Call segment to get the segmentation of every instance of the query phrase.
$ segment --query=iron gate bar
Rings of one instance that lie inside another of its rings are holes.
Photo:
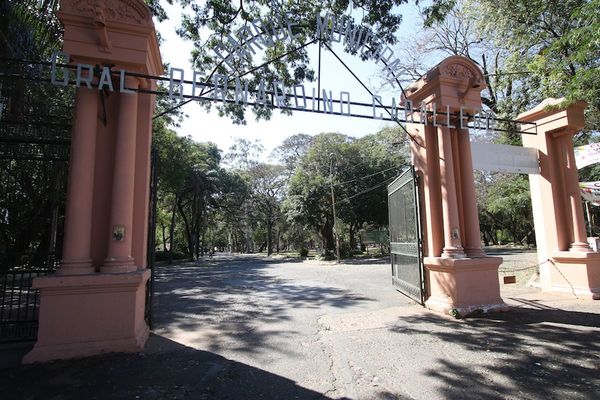
[[[336,58],[352,75],[363,87],[372,97],[373,99],[377,99],[372,92],[344,62],[331,48],[327,43],[326,46],[332,53]],[[414,143],[422,147],[422,145],[418,142],[416,140],[410,132],[406,128],[397,118],[393,118],[392,113],[382,103],[378,98],[377,102],[380,106],[384,107],[385,111],[389,114],[393,121],[395,121],[410,138]],[[400,86],[403,95],[406,97],[406,94],[402,86],[398,83]]]
[[[532,133],[520,130],[516,133],[529,134],[537,134],[537,124],[534,122],[524,122],[502,118],[495,117],[491,118],[486,118],[486,130],[491,130],[505,132],[514,132],[514,130],[494,129],[489,127],[489,120],[490,120],[520,124],[533,125],[536,127],[536,132]],[[375,96],[372,92],[358,77],[337,54],[329,45],[325,43],[325,46],[329,49],[339,62],[343,65],[371,96]],[[399,126],[413,139],[412,135],[408,131],[400,122],[408,123],[408,121],[397,118],[394,119],[389,109],[392,106],[385,106],[379,99],[377,101],[379,105],[371,105],[376,108],[383,108],[392,118],[384,120],[398,122]],[[425,110],[425,116],[443,115],[458,116],[460,117],[460,113],[451,113],[440,111],[431,111]],[[476,114],[463,113],[463,118],[474,118]],[[404,96],[406,97],[406,93],[397,78],[395,78]],[[420,109],[413,109],[410,113],[412,117],[416,113],[421,113]],[[407,110],[403,107],[397,107],[395,109],[404,111]],[[474,126],[467,126],[469,128],[475,129]],[[414,116],[410,119],[414,120]],[[384,60],[384,65],[387,65]]]
[[[8,137],[0,136],[0,143],[22,143],[45,144],[49,144],[70,145],[70,139],[45,139],[25,137]],[[4,124],[0,121],[0,125]]]
[[[53,267],[47,264],[47,268],[28,269],[8,271],[0,277],[3,281],[2,290],[0,294],[0,342],[13,341],[24,341],[35,340],[37,336],[37,329],[39,306],[39,291],[31,286],[33,278],[46,275],[54,271]]]
[[[0,244],[0,342],[29,341],[37,338],[39,306],[39,290],[31,286],[35,277],[47,275],[54,272],[59,258],[62,236],[62,221],[69,155],[72,104],[68,101],[47,103],[45,96],[40,97],[40,93],[53,93],[59,95],[71,96],[70,88],[60,88],[43,84],[41,68],[31,74],[34,79],[24,79],[20,74],[4,74],[2,84],[6,83],[9,90],[14,90],[21,80],[25,83],[20,91],[15,91],[19,96],[17,107],[6,107],[4,119],[0,116],[0,204],[15,219],[20,211],[28,216],[24,219],[19,218],[13,223],[1,224],[2,234],[10,239]],[[34,190],[39,198],[35,199],[27,195],[25,190]],[[15,67],[4,64],[7,69]]]
[[[522,125],[531,125],[536,127],[536,132],[498,128],[496,127],[490,128],[486,127],[487,130],[502,132],[510,132],[524,134],[536,134],[538,125],[534,122],[518,121],[504,118],[490,117],[485,116],[485,121],[497,121],[517,124]],[[129,76],[167,82],[172,81],[169,77],[149,75],[125,71],[125,76]],[[181,97],[189,99],[172,109],[175,109],[194,100],[214,101],[214,97],[199,96],[195,96],[183,94]],[[381,103],[374,105],[370,103],[354,102],[342,102],[352,105],[368,107],[382,108],[389,113],[390,106],[386,106]],[[0,74],[0,78],[9,77],[46,82],[50,82],[50,79],[40,78],[32,78],[14,75]],[[270,108],[297,111],[319,113],[319,111],[289,107],[283,107],[270,104]],[[153,94],[163,96],[169,93],[161,91],[142,89],[128,89],[141,93]],[[209,87],[213,87],[204,93],[205,95],[214,91],[214,85],[203,82],[196,82],[196,86]],[[328,113],[329,114],[375,119],[371,116],[352,114],[334,113]],[[385,117],[377,119],[388,121],[409,123],[410,121],[398,118],[396,119]],[[242,74],[238,78],[253,72],[257,69],[264,67],[267,63],[265,63],[257,67]],[[77,68],[72,65],[56,63],[56,66],[74,69]],[[475,114],[463,113],[463,118],[474,118]],[[443,116],[449,114],[443,111],[438,112],[436,110],[434,114]],[[190,85],[195,83],[189,80],[177,81],[177,83],[182,82]],[[264,106],[254,102],[248,102],[247,105],[254,106]],[[266,89],[265,94],[272,96],[276,93]],[[252,94],[259,93],[257,89],[251,89],[247,91]],[[284,94],[285,99],[296,97],[290,94]],[[398,113],[406,109],[401,106],[397,106]],[[152,117],[156,118],[169,112],[169,110]],[[115,71],[111,71],[112,75],[119,76],[120,72]],[[332,99],[332,103],[338,104],[343,101]],[[39,62],[39,64],[46,65],[53,65],[49,62]],[[433,115],[434,111],[426,111],[425,115]],[[235,86],[226,86],[227,90],[235,89]],[[420,113],[420,108],[411,110],[416,113]],[[225,102],[230,103],[236,102],[228,98]],[[451,116],[459,116],[459,113],[449,113]],[[320,102],[324,101],[320,97],[314,99]],[[75,84],[75,80],[71,80],[68,84]],[[306,44],[307,45],[314,43],[316,39]],[[466,125],[468,128],[475,129],[475,127]],[[93,87],[98,87],[98,84],[92,84]],[[231,83],[235,78],[227,80]],[[330,49],[336,57],[338,56]]]
[[[147,266],[150,270],[150,278],[146,285],[146,294],[145,319],[150,329],[153,329],[153,306],[154,284],[155,274],[156,226],[157,204],[158,200],[157,196],[158,182],[159,154],[157,149],[153,147],[151,151],[151,167],[150,192],[149,203],[150,201],[149,211],[147,261]]]
[[[374,119],[372,116],[352,114],[348,114],[336,112],[328,112],[290,107],[277,106],[273,104],[268,105],[275,109],[287,109],[285,110],[341,115]],[[332,99],[326,100],[336,104],[343,103],[358,106],[381,109],[382,108],[387,111],[392,106],[386,106],[381,103],[378,105],[376,104],[351,101],[349,102]],[[486,116],[485,121],[489,120],[506,122],[524,125],[533,125],[537,127],[535,122],[520,121],[494,117],[489,118]],[[39,78],[32,78],[12,75],[0,74],[0,79],[8,77],[32,81],[51,83],[51,79]],[[126,72],[125,76],[130,76],[167,81],[169,81],[169,78],[159,77],[136,73]],[[176,97],[181,97],[186,98],[190,101],[196,100],[215,101],[214,97],[198,96],[193,96],[184,94]],[[168,92],[143,89],[133,89],[125,88],[140,93],[151,94],[163,96],[168,94]],[[513,132],[524,134],[537,134],[527,131],[503,129],[502,128],[484,128],[492,131]],[[386,117],[378,118],[377,119],[388,121],[394,121],[408,123],[419,123],[398,118],[394,119]],[[476,114],[463,113],[463,118],[474,118]],[[251,106],[268,106],[255,102],[244,103]],[[436,111],[435,115],[446,115],[449,113],[442,111]],[[197,86],[211,87],[214,86],[197,82]],[[271,96],[275,94],[273,91],[265,90],[264,93]],[[257,94],[259,90],[249,89],[248,93]],[[405,110],[405,107],[397,106],[398,113]],[[434,112],[427,110],[424,114],[433,116]],[[236,100],[226,99],[225,102],[234,104]],[[323,102],[323,98],[319,97],[315,97],[315,101]],[[286,99],[295,97],[290,94],[284,94]],[[421,113],[420,109],[413,109],[412,113]],[[181,82],[192,85],[192,81],[184,80]],[[235,86],[226,86],[228,90],[235,89]],[[450,113],[450,116],[456,116],[460,113]],[[206,92],[207,95],[215,90],[211,89]],[[70,80],[69,84],[75,84],[75,80]],[[473,125],[466,128],[476,129]],[[312,96],[306,98],[312,101]],[[97,88],[97,84],[90,85]],[[218,102],[224,101],[219,98]],[[111,74],[117,74],[115,71]],[[163,115],[163,112],[157,116]]]
[[[388,187],[389,229],[391,266],[392,270],[392,283],[400,292],[421,304],[424,304],[425,296],[425,277],[423,269],[421,220],[420,222],[418,187],[417,178],[414,167],[410,167],[392,182]]]
[[[238,79],[268,65],[269,64],[287,56],[288,55],[305,47],[315,42],[318,39],[315,39],[295,49],[289,51],[271,60],[249,70],[242,74],[237,76]],[[188,103],[194,100],[190,99],[175,106],[170,109],[165,111],[158,115],[152,117],[155,119],[163,115],[167,114]],[[216,67],[211,73],[207,79],[208,80],[211,78],[216,70]],[[206,94],[203,89],[200,95]],[[235,80],[235,77],[232,81],[232,79],[228,80],[228,83]],[[218,64],[221,65],[225,61],[223,60]],[[192,83],[189,81],[184,81],[184,83]],[[171,81],[168,78],[167,81]]]

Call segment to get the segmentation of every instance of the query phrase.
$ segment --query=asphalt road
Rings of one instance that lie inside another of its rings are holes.
[[[156,333],[176,342],[221,356],[293,381],[299,386],[331,398],[371,399],[538,398],[597,398],[600,388],[599,361],[600,303],[575,303],[562,299],[550,305],[544,305],[539,293],[507,289],[508,301],[521,307],[510,313],[493,317],[456,321],[423,309],[393,289],[387,260],[345,265],[275,261],[260,256],[217,257],[210,265],[192,264],[161,268],[157,279],[156,304]]]
[[[503,298],[514,307],[511,312],[457,321],[428,311],[393,290],[387,260],[339,265],[333,263],[289,262],[254,256],[215,257],[212,261],[157,267],[155,306],[155,330],[142,354],[109,354],[91,358],[9,368],[0,371],[0,399],[100,399],[174,399],[229,400],[279,399],[597,399],[600,391],[600,303],[548,296],[529,288],[509,286],[503,288]]]

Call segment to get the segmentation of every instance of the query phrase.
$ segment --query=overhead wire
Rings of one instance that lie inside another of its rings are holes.
[[[324,42],[324,44],[335,57],[351,74],[371,96],[375,100],[379,103],[390,116],[394,120],[396,121],[398,125],[402,128],[409,137],[413,143],[422,148],[425,148],[425,146],[417,141],[415,137],[411,134],[401,122],[394,118],[392,114],[388,109],[361,80],[346,64],[328,44]],[[404,89],[402,87],[398,81],[402,92],[404,93]]]
[[[334,186],[339,186],[354,182],[360,180],[375,176],[392,170],[394,169],[398,169],[398,166],[394,166],[371,174],[356,178],[347,181],[334,184]]]
[[[371,187],[363,190],[355,194],[345,198],[341,200],[336,201],[335,205],[336,204],[337,204],[349,201],[352,199],[362,195],[378,188],[393,181],[396,177],[395,176],[390,178],[389,178]]]

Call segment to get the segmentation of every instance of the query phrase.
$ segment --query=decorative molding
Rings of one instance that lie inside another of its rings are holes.
[[[441,71],[443,75],[450,76],[459,79],[469,79],[474,78],[472,71],[464,65],[457,63],[453,63],[445,66]]]
[[[451,77],[455,79],[464,80],[472,80],[473,82],[480,83],[481,79],[480,74],[473,72],[471,68],[468,67],[461,63],[452,63],[445,66],[441,69],[441,75]]]
[[[151,23],[151,17],[149,11],[143,3],[135,0],[69,0],[64,8],[67,10],[89,15],[94,18],[94,24],[104,26],[107,21],[113,21],[140,24]]]

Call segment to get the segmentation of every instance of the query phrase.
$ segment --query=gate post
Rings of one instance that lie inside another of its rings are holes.
[[[114,0],[110,2],[82,2],[61,0],[58,16],[64,27],[64,52],[69,54],[71,63],[84,64],[76,72],[87,72],[76,79],[71,75],[77,84],[76,120],[72,134],[71,163],[65,225],[64,257],[55,275],[35,278],[33,285],[40,290],[40,309],[38,339],[32,351],[24,357],[23,363],[41,362],[57,359],[87,356],[107,352],[132,352],[142,350],[150,332],[144,318],[146,283],[151,275],[146,266],[150,177],[149,172],[153,114],[155,105],[155,95],[139,93],[134,89],[156,90],[156,83],[143,78],[117,75],[120,70],[142,74],[159,75],[163,69],[151,13],[142,0]],[[86,84],[91,79],[87,74],[93,67],[96,72],[93,86]]]
[[[444,60],[407,89],[405,108],[413,110],[410,117],[415,123],[407,123],[411,137],[411,148],[413,163],[421,179],[420,189],[423,200],[422,213],[424,263],[428,298],[425,304],[429,308],[443,312],[463,316],[476,311],[490,312],[509,309],[500,297],[498,268],[502,261],[501,257],[488,257],[483,250],[481,242],[469,133],[466,127],[468,119],[481,110],[480,93],[486,86],[482,73],[472,61],[460,56],[453,56]]]
[[[522,134],[523,146],[537,148],[540,165],[540,175],[529,175],[537,247],[542,289],[546,291],[574,295],[581,298],[600,299],[600,253],[592,251],[587,243],[581,196],[578,183],[579,179],[574,155],[573,136],[580,129],[584,127],[584,111],[586,104],[582,101],[565,108],[560,106],[564,99],[547,99],[536,107],[518,116],[518,120],[525,122],[535,122],[536,126],[526,125],[525,131],[530,130],[532,134]]]

